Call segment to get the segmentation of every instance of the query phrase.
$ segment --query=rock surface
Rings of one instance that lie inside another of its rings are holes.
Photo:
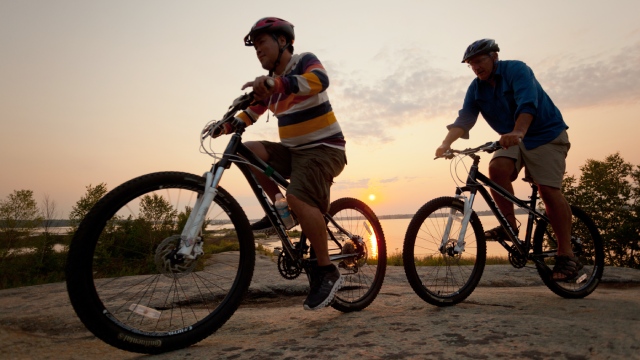
[[[487,266],[480,285],[466,301],[451,307],[441,308],[430,305],[419,298],[410,287],[401,267],[388,267],[384,285],[379,295],[370,307],[360,312],[345,314],[330,308],[312,312],[303,310],[302,305],[307,289],[305,278],[288,281],[278,276],[275,264],[267,257],[259,256],[249,296],[240,308],[220,330],[192,347],[153,357],[160,359],[325,359],[348,358],[379,359],[468,359],[516,358],[535,359],[640,358],[640,270],[617,268],[605,268],[603,282],[597,290],[585,299],[570,300],[559,297],[546,288],[533,268],[515,269],[510,266]],[[86,330],[71,308],[64,283],[0,290],[0,359],[122,359],[139,358],[145,355],[125,352],[103,343]]]

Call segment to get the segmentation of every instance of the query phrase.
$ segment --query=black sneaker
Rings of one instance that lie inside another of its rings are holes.
[[[258,221],[250,225],[253,232],[266,232],[274,227],[266,216],[265,217]]]
[[[325,269],[319,266],[316,273],[310,276],[310,281],[311,281],[309,294],[303,305],[305,310],[318,310],[332,303],[338,290],[342,287],[344,279],[342,277],[337,267],[332,264]]]

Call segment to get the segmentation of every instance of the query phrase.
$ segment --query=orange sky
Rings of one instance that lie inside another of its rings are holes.
[[[412,212],[433,197],[452,194],[454,186],[446,160],[433,161],[433,153],[456,115],[473,74],[460,60],[467,45],[478,38],[494,37],[501,46],[500,58],[525,60],[565,117],[572,145],[568,160],[568,172],[575,175],[587,159],[601,159],[617,151],[630,163],[640,164],[637,140],[640,104],[640,26],[637,20],[640,7],[638,1],[539,1],[524,7],[522,2],[494,1],[457,1],[436,3],[406,0],[392,2],[326,1],[320,6],[290,6],[291,2],[270,2],[274,10],[264,11],[265,2],[83,1],[0,1],[0,48],[3,54],[0,69],[0,162],[4,170],[0,179],[0,200],[15,190],[32,189],[40,202],[46,194],[56,202],[64,219],[73,205],[84,193],[86,185],[106,182],[109,189],[131,178],[153,171],[178,170],[200,174],[209,169],[212,159],[198,152],[198,134],[207,121],[220,117],[245,82],[263,73],[252,49],[244,47],[241,40],[258,17],[276,15],[287,19],[296,25],[296,52],[313,51],[329,71],[331,102],[347,138],[348,165],[334,185],[333,198],[352,196],[368,202],[379,215]],[[250,217],[261,217],[259,208],[236,171],[230,171],[221,182],[242,203]],[[245,140],[277,139],[276,121],[263,118],[246,133]],[[467,142],[460,140],[455,146],[466,147],[498,139],[481,119]]]

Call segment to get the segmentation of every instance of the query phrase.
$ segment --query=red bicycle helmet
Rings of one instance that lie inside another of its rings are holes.
[[[257,34],[264,32],[273,33],[281,33],[285,35],[289,43],[293,44],[295,38],[294,29],[294,25],[285,20],[275,17],[266,17],[257,21],[252,27],[249,33],[245,36],[244,40],[245,46],[253,46],[253,40]]]

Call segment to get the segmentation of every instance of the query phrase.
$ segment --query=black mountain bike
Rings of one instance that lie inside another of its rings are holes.
[[[202,149],[218,161],[202,176],[179,172],[161,172],[144,175],[126,182],[109,192],[93,207],[80,224],[70,244],[66,274],[68,293],[75,312],[90,331],[105,342],[124,350],[145,353],[160,353],[190,346],[212,334],[230,318],[242,301],[252,279],[255,262],[255,239],[245,212],[234,198],[219,185],[224,172],[234,163],[245,177],[282,242],[282,250],[276,260],[281,276],[292,280],[304,272],[308,275],[315,261],[315,256],[303,232],[299,238],[291,238],[272,204],[253,175],[252,168],[261,170],[283,189],[289,185],[286,179],[257,157],[242,142],[243,127],[235,131],[221,157],[204,144],[207,134],[201,138]],[[327,226],[330,258],[338,267],[345,281],[331,306],[344,312],[361,310],[370,305],[380,291],[386,270],[386,245],[383,231],[376,215],[365,203],[353,198],[341,198],[331,203],[329,212],[324,215]],[[236,99],[220,122],[209,126],[220,126],[232,120],[237,112],[247,108],[254,101],[251,92]]]
[[[464,150],[450,150],[441,157],[461,160],[465,155],[473,159],[465,185],[457,188],[455,197],[440,197],[425,203],[413,217],[406,232],[403,248],[403,259],[406,276],[416,294],[428,303],[439,306],[449,306],[461,302],[471,294],[480,280],[485,266],[486,256],[486,244],[483,228],[479,218],[473,210],[473,204],[478,191],[508,235],[509,241],[498,241],[508,251],[510,263],[517,269],[533,263],[545,285],[557,295],[567,298],[583,298],[595,290],[603,274],[604,261],[603,242],[596,226],[587,214],[576,206],[571,206],[572,216],[571,242],[573,251],[584,266],[577,278],[571,281],[555,281],[551,278],[557,246],[556,237],[544,212],[537,208],[538,187],[530,181],[532,192],[529,201],[518,199],[478,171],[480,156],[475,153],[482,151],[490,153],[500,148],[498,142],[490,142],[478,147]],[[512,229],[485,187],[489,187],[528,213],[527,225],[524,239],[519,239],[516,230]]]

